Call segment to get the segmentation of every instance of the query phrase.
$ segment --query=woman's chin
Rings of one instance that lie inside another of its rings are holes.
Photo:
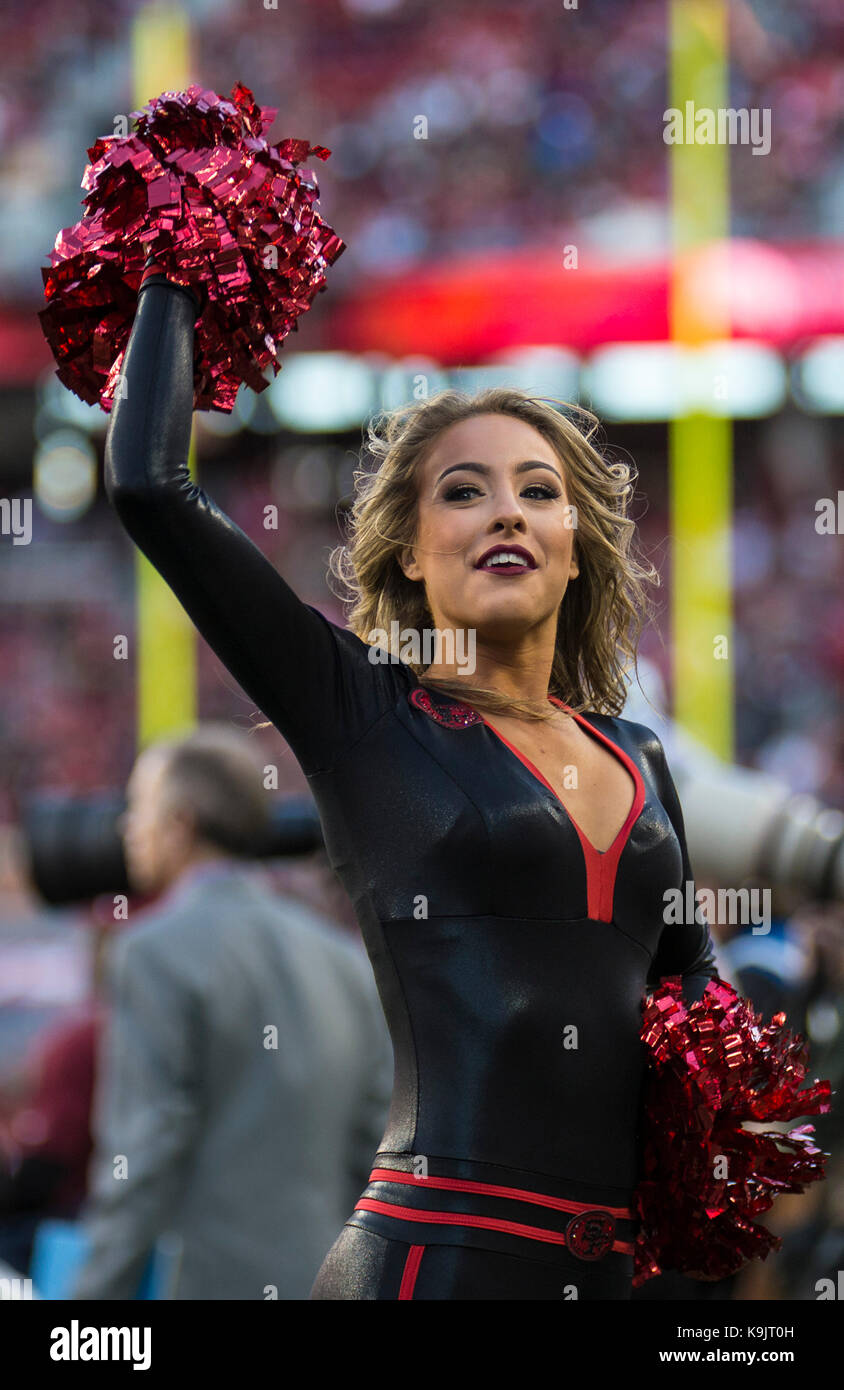
[[[482,641],[486,638],[513,639],[521,637],[526,629],[542,621],[544,613],[540,611],[534,598],[510,590],[482,605],[478,605],[467,619],[465,626],[475,629],[477,640]]]

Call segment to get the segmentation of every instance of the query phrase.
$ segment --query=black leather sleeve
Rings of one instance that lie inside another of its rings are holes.
[[[302,601],[261,551],[190,477],[188,462],[193,403],[195,301],[191,293],[157,274],[142,285],[106,443],[105,490],[126,531],[167,582],[206,641],[254,702],[285,736],[306,773],[323,770],[380,715],[387,698],[384,670],[367,661],[368,645]]]
[[[649,976],[649,987],[655,987],[663,975],[683,975],[683,994],[688,1003],[700,1000],[709,980],[718,978],[713,942],[707,922],[700,907],[696,906],[693,920],[684,920],[679,924],[667,924],[664,928]],[[687,883],[691,883],[693,897],[695,888],[686,838],[683,815],[675,785],[661,743],[657,740],[659,744],[659,769],[660,799],[671,821],[681,847],[683,867],[683,881],[681,887],[685,896]]]

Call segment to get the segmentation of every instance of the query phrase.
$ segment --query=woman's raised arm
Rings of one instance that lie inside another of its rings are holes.
[[[250,697],[285,736],[306,774],[329,768],[342,749],[357,740],[381,714],[389,697],[388,667],[370,664],[367,644],[302,602],[262,552],[189,476],[188,460],[193,404],[193,349],[197,302],[191,292],[155,274],[142,284],[106,442],[105,486],[108,497],[129,535],[168,583],[207,642]]]

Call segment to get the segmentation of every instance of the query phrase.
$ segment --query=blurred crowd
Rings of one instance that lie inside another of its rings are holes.
[[[669,107],[665,0],[603,0],[571,7],[540,0],[455,0],[445,8],[414,0],[313,0],[307,4],[258,5],[248,0],[186,0],[184,7],[193,20],[193,66],[206,84],[227,95],[236,79],[247,83],[263,105],[279,107],[269,138],[305,137],[331,148],[332,159],[317,168],[326,214],[349,245],[331,278],[335,292],[358,274],[504,246],[578,240],[611,252],[657,251],[666,245],[667,148],[663,141],[663,112]],[[0,266],[0,292],[26,301],[41,294],[39,269],[59,228],[78,220],[86,148],[135,105],[127,27],[141,0],[50,1],[33,11],[17,5],[0,6],[0,34],[5,60],[0,86],[0,236],[7,250]],[[730,6],[730,106],[772,111],[772,149],[760,159],[748,147],[733,150],[732,217],[734,235],[778,241],[839,234],[844,185],[840,130],[844,77],[841,62],[844,16],[837,0],[736,0]]]

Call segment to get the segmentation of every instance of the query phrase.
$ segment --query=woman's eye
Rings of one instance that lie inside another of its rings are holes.
[[[542,497],[551,498],[559,496],[559,493],[552,488],[541,484],[534,484],[525,489],[525,493],[538,491]]]
[[[464,494],[468,491],[478,492],[480,490],[473,485],[466,484],[457,485],[448,490],[445,495],[446,500],[465,500],[458,494]]]
[[[467,484],[461,484],[453,487],[446,492],[445,496],[446,500],[465,500],[465,494],[480,491],[475,485]],[[560,494],[551,487],[541,484],[532,484],[524,489],[523,495],[538,494],[543,498],[557,498]]]

